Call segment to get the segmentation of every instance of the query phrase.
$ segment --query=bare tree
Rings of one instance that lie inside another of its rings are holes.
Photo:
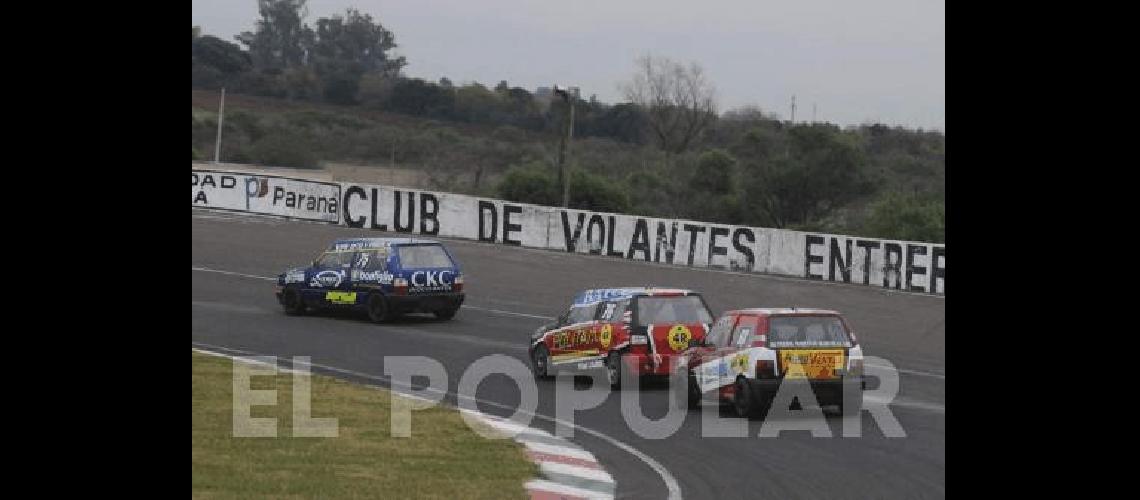
[[[636,59],[636,71],[631,82],[625,85],[623,90],[627,99],[639,107],[646,113],[650,130],[659,147],[669,153],[681,153],[688,149],[693,140],[716,118],[715,88],[706,78],[701,67],[695,61],[686,66],[665,57],[646,55]]]

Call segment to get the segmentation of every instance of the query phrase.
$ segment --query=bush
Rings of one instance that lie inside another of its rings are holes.
[[[273,166],[280,166],[298,168],[317,168],[317,158],[312,152],[310,147],[302,136],[284,131],[276,131],[266,135],[254,144],[250,153],[251,160],[256,163]]]
[[[555,206],[560,205],[561,195],[558,190],[557,180],[553,172],[538,163],[531,163],[526,165],[511,167],[499,183],[497,187],[498,196],[506,200],[524,203]]]
[[[945,211],[943,202],[937,199],[927,198],[895,192],[889,192],[872,204],[869,216],[865,224],[865,232],[870,236],[888,239],[942,243],[945,239]]]

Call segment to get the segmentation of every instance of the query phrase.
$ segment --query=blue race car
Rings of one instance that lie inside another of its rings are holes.
[[[308,267],[292,268],[277,277],[276,297],[288,315],[300,315],[311,309],[353,309],[366,311],[371,320],[377,323],[405,313],[419,312],[432,313],[438,318],[447,320],[453,317],[464,300],[464,282],[460,266],[441,243],[431,240],[407,238],[357,238],[337,240]]]

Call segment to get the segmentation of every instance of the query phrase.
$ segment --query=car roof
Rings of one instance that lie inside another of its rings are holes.
[[[576,295],[573,302],[572,306],[583,306],[605,301],[627,299],[636,296],[667,296],[692,295],[697,293],[690,290],[674,288],[644,287],[605,288],[591,289],[583,290]]]
[[[724,314],[745,315],[781,316],[796,315],[840,315],[840,313],[834,310],[807,308],[799,308],[794,307],[790,308],[751,308],[728,311]]]
[[[380,238],[344,238],[335,240],[329,247],[330,250],[340,250],[360,248],[382,248],[399,245],[412,244],[440,244],[435,240],[418,238],[400,237],[384,237]]]

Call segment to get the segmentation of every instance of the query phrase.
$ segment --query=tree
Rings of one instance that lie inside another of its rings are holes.
[[[715,89],[705,77],[702,68],[694,62],[686,66],[666,58],[647,55],[637,59],[637,70],[631,82],[625,85],[624,91],[627,99],[638,106],[646,113],[648,126],[659,148],[673,154],[683,153],[708,125],[716,119]]]
[[[306,0],[258,0],[259,13],[261,17],[254,32],[243,32],[235,37],[241,43],[248,48],[254,65],[258,70],[282,70],[304,64],[307,50],[311,47],[313,40],[313,31],[302,21],[307,15]]]
[[[793,126],[789,131],[789,145],[787,153],[749,166],[744,192],[746,208],[753,222],[780,228],[814,221],[857,198],[870,192],[872,187],[864,175],[863,168],[865,161],[861,151],[834,126],[816,125]]]
[[[734,187],[736,159],[723,150],[717,149],[704,152],[699,158],[697,166],[694,172],[690,185],[695,190],[714,195],[727,194],[733,191]]]
[[[251,66],[251,60],[249,54],[243,51],[237,44],[231,43],[210,35],[195,37],[192,42],[192,63],[209,66],[228,76],[238,74],[248,70]]]

